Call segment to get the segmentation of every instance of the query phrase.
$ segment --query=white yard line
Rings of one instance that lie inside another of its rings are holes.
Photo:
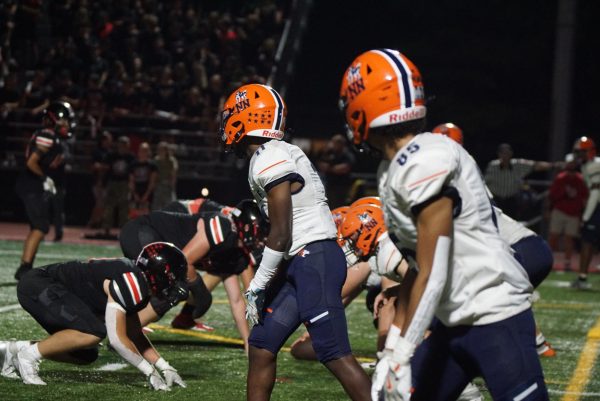
[[[97,371],[117,371],[125,368],[130,365],[123,363],[109,363],[94,369]]]
[[[21,309],[21,305],[19,304],[11,304],[13,305],[9,305],[1,307],[0,308],[0,313],[4,313],[7,312],[14,310]]]

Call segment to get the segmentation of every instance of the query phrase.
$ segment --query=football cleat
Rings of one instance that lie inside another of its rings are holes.
[[[25,384],[40,385],[47,385],[39,376],[39,365],[41,361],[31,355],[27,347],[23,347],[19,350],[18,343],[11,344],[11,352],[13,352],[13,363],[17,368],[22,379]]]
[[[11,345],[14,341],[0,341],[0,358],[1,366],[0,375],[7,378],[14,379],[18,379],[19,377],[16,371],[15,367],[12,362],[13,356],[11,349]]]
[[[540,345],[537,346],[537,351],[538,355],[545,357],[554,357],[556,356],[556,352],[552,347],[546,340],[545,342]]]
[[[189,329],[193,328],[196,324],[196,323],[193,318],[191,313],[186,313],[180,312],[182,313],[177,314],[173,320],[172,319],[171,325],[173,328],[180,329]]]
[[[591,284],[586,280],[588,279],[583,279],[578,277],[578,278],[573,281],[570,286],[575,289],[582,290],[587,290],[591,289]]]
[[[208,325],[202,322],[198,322],[200,323],[196,323],[191,329],[191,330],[203,332],[211,332],[215,330],[214,327]]]

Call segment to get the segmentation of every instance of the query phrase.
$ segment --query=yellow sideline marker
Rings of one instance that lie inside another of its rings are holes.
[[[176,329],[154,323],[149,325],[150,328],[154,330],[158,330],[174,334],[178,334],[186,336],[194,337],[207,340],[228,344],[234,344],[243,346],[243,340],[236,338],[223,336],[201,332],[190,330]],[[355,358],[361,363],[368,363],[375,362],[375,358],[359,357]],[[286,352],[290,352],[290,347],[282,347],[280,351]]]
[[[564,395],[561,401],[578,401],[581,395],[585,389],[593,370],[600,346],[600,318],[598,318],[594,327],[588,331],[586,342],[581,352],[576,368],[573,373]]]

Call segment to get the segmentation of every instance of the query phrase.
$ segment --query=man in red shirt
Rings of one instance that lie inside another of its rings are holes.
[[[565,159],[566,163],[565,170],[558,174],[555,178],[549,190],[549,197],[551,204],[550,227],[550,233],[549,242],[552,249],[557,252],[559,245],[559,236],[564,233],[565,270],[571,270],[571,260],[574,244],[574,238],[579,235],[580,219],[588,194],[588,190],[581,174],[576,170],[577,164],[572,154],[568,154]]]

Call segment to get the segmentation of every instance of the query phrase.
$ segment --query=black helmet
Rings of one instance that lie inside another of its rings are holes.
[[[256,202],[251,199],[244,199],[236,205],[236,210],[232,213],[240,238],[246,247],[252,250],[258,246],[265,241],[269,231],[269,225],[266,219],[262,214]]]
[[[69,103],[64,101],[54,101],[43,111],[43,118],[44,122],[48,127],[53,129],[55,133],[63,137],[70,137],[72,134],[70,130],[76,126],[75,115],[73,109]],[[66,125],[58,123],[61,120],[66,120],[68,124]]]
[[[141,269],[147,280],[153,294],[156,295],[161,293],[165,294],[168,289],[177,282],[185,281],[187,270],[187,260],[181,250],[171,243],[163,242],[154,242],[145,246],[135,262],[137,267]]]

